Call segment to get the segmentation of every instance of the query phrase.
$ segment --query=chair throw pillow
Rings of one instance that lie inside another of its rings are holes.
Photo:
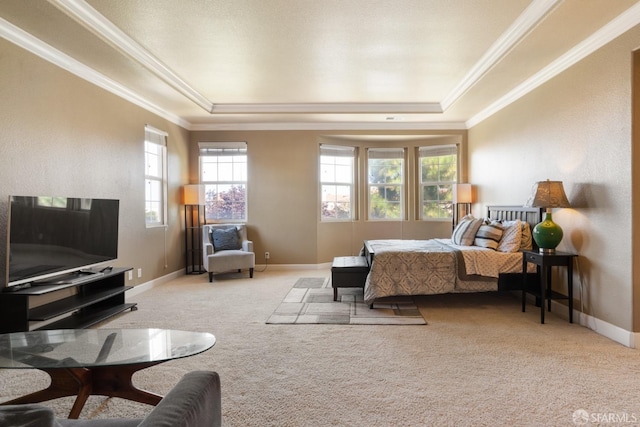
[[[475,237],[478,230],[483,221],[482,219],[478,218],[477,219],[470,215],[467,215],[461,219],[454,229],[452,236],[452,241],[455,245],[464,246],[472,246],[474,242]]]
[[[212,234],[211,238],[215,251],[232,250],[236,250],[241,249],[241,243],[238,237],[238,233],[236,227],[224,229],[213,228]]]

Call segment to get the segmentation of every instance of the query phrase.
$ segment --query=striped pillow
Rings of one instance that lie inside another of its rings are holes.
[[[498,221],[486,219],[480,226],[475,236],[474,245],[477,246],[496,250],[503,235],[503,229],[502,224]]]
[[[476,234],[483,221],[482,219],[477,219],[472,216],[468,215],[468,216],[463,217],[455,228],[452,235],[452,242],[457,245],[464,246],[469,246],[473,245]]]

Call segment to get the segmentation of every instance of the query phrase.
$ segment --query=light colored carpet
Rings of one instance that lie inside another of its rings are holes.
[[[572,426],[575,411],[583,410],[591,417],[635,415],[639,419],[640,352],[622,346],[587,329],[550,314],[543,326],[539,322],[539,310],[532,307],[522,314],[518,295],[464,294],[421,297],[415,301],[430,323],[425,327],[374,325],[269,325],[264,323],[300,277],[330,277],[330,270],[271,271],[257,272],[252,280],[243,275],[220,276],[211,284],[205,276],[186,276],[129,299],[139,303],[139,308],[101,326],[115,327],[156,327],[214,332],[218,341],[212,349],[199,355],[157,365],[135,374],[134,383],[153,392],[166,393],[185,372],[197,369],[217,370],[222,380],[223,423],[226,427],[269,426],[287,427],[366,426]],[[81,418],[142,417],[152,409],[147,405],[97,396],[90,397]],[[47,385],[47,375],[33,370],[1,370],[0,375],[0,400],[7,400]],[[63,416],[69,411],[73,399],[62,398],[47,403]]]
[[[281,303],[267,321],[268,324],[341,324],[398,325],[425,325],[426,322],[411,297],[386,298],[383,302],[377,302],[373,309],[363,302],[363,290],[359,288],[338,288],[338,301],[333,301],[333,289],[328,278],[322,278],[310,277],[298,279]]]

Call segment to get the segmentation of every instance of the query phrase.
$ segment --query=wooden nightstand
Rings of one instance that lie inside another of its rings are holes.
[[[545,308],[545,300],[547,303],[549,313],[551,310],[551,303],[552,299],[568,299],[569,317],[570,323],[573,323],[573,259],[578,255],[564,252],[547,253],[543,253],[532,251],[523,251],[523,268],[522,311],[525,312],[526,298],[526,293],[528,292],[533,294],[540,298],[541,314],[541,323],[544,324]],[[565,266],[567,271],[568,295],[563,295],[551,290],[551,275],[553,266]],[[526,279],[527,263],[529,262],[537,265],[539,280],[539,290],[527,286]]]

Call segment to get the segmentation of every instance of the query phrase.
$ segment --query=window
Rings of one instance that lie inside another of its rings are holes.
[[[374,220],[402,220],[404,216],[403,212],[404,196],[404,149],[400,148],[395,149],[371,148],[368,151],[368,205],[369,219]]]
[[[320,150],[320,171],[321,193],[321,221],[344,220],[352,220],[354,217],[354,181],[355,147],[321,145]]]
[[[145,215],[147,227],[162,226],[166,225],[167,199],[167,182],[166,147],[167,133],[154,128],[150,126],[145,126]]]
[[[420,194],[421,219],[425,220],[436,219],[451,219],[453,214],[452,197],[453,186],[457,180],[457,149],[456,145],[446,146],[420,147],[419,152]]]
[[[200,182],[205,185],[205,219],[219,221],[247,221],[247,204],[246,200],[247,184],[247,146],[245,142],[235,143],[222,143],[204,142],[199,144],[200,156]]]

